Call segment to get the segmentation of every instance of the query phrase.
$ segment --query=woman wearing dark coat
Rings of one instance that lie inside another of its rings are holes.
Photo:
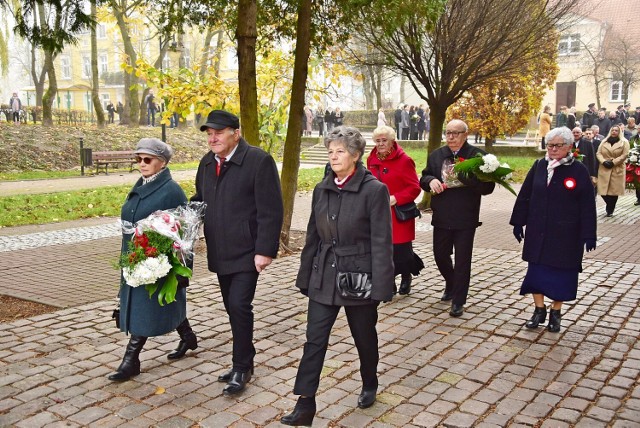
[[[122,277],[119,296],[120,300],[120,329],[126,334],[132,334],[122,362],[115,373],[107,378],[116,381],[125,381],[140,373],[139,355],[148,337],[162,335],[177,329],[181,339],[176,351],[168,355],[169,360],[183,357],[187,350],[197,348],[197,339],[190,326],[186,314],[186,287],[189,281],[185,278],[180,278],[175,301],[164,306],[159,305],[157,296],[162,284],[158,286],[156,293],[150,297],[144,286],[130,287]],[[156,211],[175,208],[186,203],[187,199],[182,189],[171,177],[170,171],[166,166],[173,153],[171,147],[157,138],[142,138],[135,149],[136,157],[142,176],[132,188],[121,210],[121,220],[135,224]],[[123,235],[121,251],[124,255],[128,250],[128,243],[131,239],[130,233]]]
[[[398,293],[403,296],[409,294],[411,289],[412,275],[418,275],[424,265],[421,259],[413,252],[412,243],[415,238],[415,218],[404,221],[398,220],[394,206],[400,206],[413,202],[419,195],[421,191],[419,182],[415,167],[415,163],[396,142],[393,128],[386,126],[379,126],[373,132],[373,140],[376,144],[367,159],[367,167],[373,174],[378,179],[387,186],[390,194],[391,211],[392,219],[394,275],[401,275],[401,281]]]
[[[532,293],[535,306],[534,315],[524,326],[531,329],[536,328],[546,321],[547,312],[544,300],[545,296],[552,300],[547,328],[551,332],[559,332],[561,325],[561,307],[563,302],[577,299],[578,276],[581,271],[584,249],[590,251],[596,248],[596,209],[591,179],[587,168],[580,162],[576,161],[571,152],[573,139],[570,129],[563,127],[554,129],[547,134],[547,153],[544,159],[537,160],[529,172],[518,195],[510,221],[514,235],[519,243],[524,237],[523,259],[528,262],[528,269],[520,291],[521,295]]]
[[[378,339],[376,329],[378,303],[392,299],[394,273],[390,204],[388,188],[375,178],[360,162],[367,144],[357,128],[343,126],[336,128],[325,137],[332,172],[314,188],[311,212],[296,285],[309,299],[306,340],[294,387],[294,394],[301,395],[292,413],[282,417],[281,422],[287,425],[311,425],[316,409],[315,398],[332,327],[341,308],[343,306],[360,359],[360,369],[363,385],[357,407],[366,408],[375,402],[377,389]],[[343,298],[336,288],[337,270],[344,272],[370,273],[371,293],[369,298],[360,300]]]

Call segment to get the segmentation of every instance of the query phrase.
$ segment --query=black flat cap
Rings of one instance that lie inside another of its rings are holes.
[[[218,130],[227,128],[240,129],[239,118],[233,114],[223,110],[214,110],[208,114],[206,123],[201,126],[199,130],[204,131],[208,128],[216,129]]]

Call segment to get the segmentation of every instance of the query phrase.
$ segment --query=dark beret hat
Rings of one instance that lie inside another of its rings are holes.
[[[138,143],[135,150],[135,154],[147,154],[163,159],[167,162],[169,162],[173,154],[173,149],[167,144],[157,138],[142,138]]]
[[[199,130],[204,131],[208,128],[216,129],[218,130],[227,128],[240,129],[239,118],[233,114],[223,110],[214,110],[208,114],[206,123],[201,126]]]

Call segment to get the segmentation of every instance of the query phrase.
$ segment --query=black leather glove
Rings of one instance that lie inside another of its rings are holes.
[[[519,225],[515,225],[513,228],[513,234],[518,242],[519,244],[525,236],[524,233],[523,226]]]
[[[611,160],[607,160],[603,162],[602,165],[607,168],[610,169],[614,167],[613,161]]]
[[[473,186],[479,184],[479,181],[477,177],[473,174],[469,173],[470,174],[460,174],[458,175],[458,179],[460,182],[466,186]]]
[[[587,252],[589,252],[596,249],[596,240],[594,239],[586,239],[585,242],[585,247]]]
[[[182,275],[176,275],[176,277],[178,284],[178,288],[185,288],[189,286],[190,284],[189,278],[181,276]]]

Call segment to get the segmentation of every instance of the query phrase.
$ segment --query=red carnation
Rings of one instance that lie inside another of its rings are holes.
[[[629,171],[633,171],[635,167],[634,166],[633,164],[627,164],[626,166],[626,170]]]
[[[147,248],[149,244],[149,240],[147,235],[143,234],[141,235],[136,235],[134,238],[134,245],[138,247]]]
[[[635,170],[635,174],[639,176],[640,176],[640,167],[636,167]]]
[[[146,248],[145,249],[145,255],[148,257],[153,257],[157,256],[158,252],[156,248],[154,247],[148,247]]]

